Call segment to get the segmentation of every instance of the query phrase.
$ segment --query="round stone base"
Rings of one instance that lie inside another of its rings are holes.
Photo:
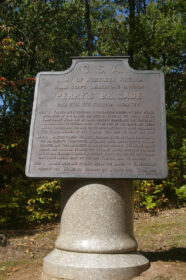
[[[145,270],[149,267],[149,261],[143,256],[139,252],[120,254],[100,254],[80,253],[64,251],[56,249],[44,258],[43,272],[41,280],[102,280],[125,280],[130,279],[141,274]]]

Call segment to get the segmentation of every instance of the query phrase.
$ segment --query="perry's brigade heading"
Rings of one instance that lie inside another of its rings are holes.
[[[87,57],[85,58],[74,58],[72,65],[69,69],[63,72],[42,72],[37,75],[34,101],[31,124],[26,170],[26,175],[31,177],[102,178],[163,178],[167,176],[166,134],[164,90],[164,74],[159,71],[136,71],[128,66],[128,57]]]

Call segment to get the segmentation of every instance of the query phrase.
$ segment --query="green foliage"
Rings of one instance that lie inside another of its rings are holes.
[[[45,219],[48,213],[48,218],[55,217],[55,205],[53,211],[50,206],[54,201],[56,190],[54,183],[52,194],[50,192],[50,199],[44,199],[44,195],[49,195],[45,192],[41,193],[38,189],[41,184],[39,180],[36,182],[25,177],[24,171],[25,167],[29,128],[32,106],[35,78],[36,72],[47,70],[60,70],[68,68],[71,63],[70,55],[79,55],[84,47],[84,28],[82,22],[82,8],[83,4],[79,1],[63,1],[59,0],[47,1],[24,1],[1,1],[0,4],[0,127],[0,202],[1,206],[0,217],[0,222],[5,224],[38,220]],[[41,218],[40,212],[39,199],[43,202],[43,208],[47,209]],[[35,200],[35,204],[31,199],[29,208],[27,203],[33,196]]]
[[[185,164],[185,159],[183,151],[185,150],[185,143],[180,151],[174,150],[174,153],[179,156],[179,160],[175,161],[169,160],[168,164],[169,174],[167,179],[163,180],[151,180],[135,181],[135,207],[142,208],[148,210],[153,210],[155,211],[160,208],[167,207],[171,207],[177,205],[177,206],[185,204],[186,196],[186,185],[181,184],[184,182],[185,177],[182,173],[182,166],[180,166],[180,161]]]
[[[176,189],[176,193],[178,197],[179,200],[185,200],[186,202],[186,185],[185,185],[181,186],[181,187]]]
[[[135,181],[134,188],[135,186],[134,200],[136,208],[141,208],[147,210],[153,210],[155,211],[164,207],[171,207],[177,205],[177,206],[181,205],[185,205],[186,197],[186,185],[180,186],[180,180],[179,175],[180,171],[176,162],[169,162],[168,166],[169,168],[169,175],[167,179],[163,180],[151,180]]]
[[[60,202],[59,198],[61,189],[60,182],[56,180],[49,182],[42,182],[37,185],[36,188],[34,197],[28,200],[28,204],[27,208],[30,213],[28,217],[29,221],[44,221],[53,219],[59,216]]]
[[[183,19],[181,14],[177,11],[175,5],[175,1],[168,0],[162,5],[157,1],[153,1],[147,5],[145,13],[137,17],[137,28],[134,32],[135,37],[134,56],[133,66],[138,68],[145,69],[161,69],[165,73],[170,73],[170,71],[175,71],[183,66],[183,59],[184,37]]]
[[[0,223],[7,225],[12,224],[33,222],[37,221],[37,222],[49,220],[54,219],[58,217],[60,213],[60,201],[61,185],[59,181],[55,180],[49,182],[47,181],[29,180],[24,176],[15,176],[10,183],[11,184],[0,190]]]
[[[162,183],[158,184],[153,180],[145,180],[141,181],[136,181],[135,184],[135,197],[134,202],[135,200],[135,206],[139,208],[143,208],[147,210],[151,210],[159,208],[164,206],[167,205],[168,201],[168,197],[166,197],[165,192],[165,190],[166,188],[164,180]]]

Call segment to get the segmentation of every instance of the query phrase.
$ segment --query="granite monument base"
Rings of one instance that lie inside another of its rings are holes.
[[[148,261],[145,257],[138,253],[116,254],[99,254],[81,253],[69,252],[56,249],[45,258],[44,263],[44,272],[42,276],[42,280],[60,280],[64,279],[85,280],[91,279],[92,280],[124,280],[131,279],[136,276],[137,276],[148,267]]]
[[[149,262],[146,258],[136,251],[137,247],[137,243],[133,235],[133,189],[131,180],[110,180],[103,180],[90,180],[78,180],[72,182],[68,181],[68,185],[73,183],[73,187],[64,187],[63,202],[63,208],[61,220],[61,227],[59,236],[56,241],[56,249],[44,258],[43,272],[41,279],[45,280],[124,280],[131,279],[141,273],[148,268]]]

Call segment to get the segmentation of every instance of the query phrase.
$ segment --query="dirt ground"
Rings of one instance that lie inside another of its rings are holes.
[[[138,242],[139,247],[139,251],[149,259],[151,263],[151,267],[140,276],[135,278],[135,280],[186,280],[186,245],[186,209],[184,208],[178,209],[166,210],[161,212],[155,216],[143,213],[135,213],[134,228],[135,226],[135,236]],[[7,238],[8,242],[5,247],[0,246],[0,280],[40,280],[43,257],[49,253],[54,247],[54,243],[59,231],[59,224],[48,224],[33,228],[10,230],[0,230]]]

